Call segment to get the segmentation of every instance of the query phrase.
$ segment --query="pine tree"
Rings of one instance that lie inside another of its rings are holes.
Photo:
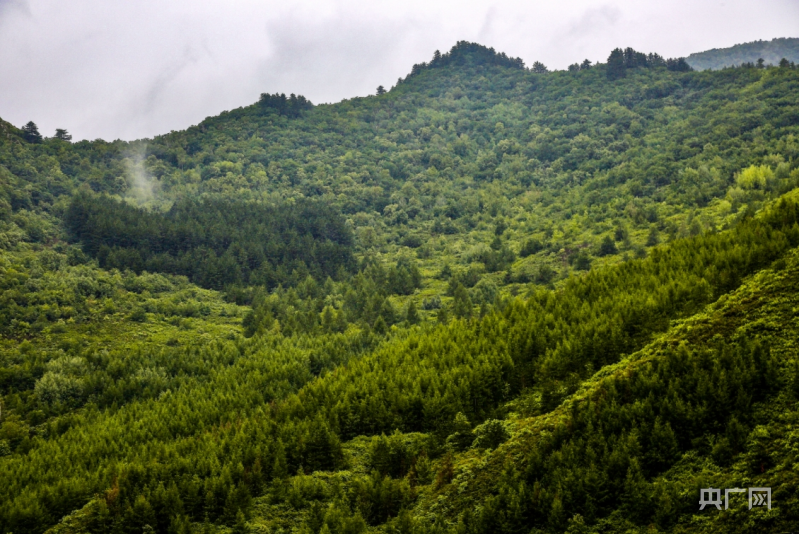
[[[69,134],[66,129],[57,128],[55,133],[54,138],[65,141],[71,141],[73,136]]]
[[[615,244],[613,240],[610,236],[605,236],[602,241],[599,250],[599,256],[605,256],[615,254],[618,252]]]
[[[411,300],[408,305],[406,313],[406,321],[410,324],[418,324],[420,318],[415,304],[413,300]]]
[[[616,48],[611,53],[608,59],[606,73],[609,80],[616,80],[626,76],[626,69],[624,59],[624,53],[620,48]]]
[[[284,445],[282,441],[279,438],[273,447],[274,451],[273,452],[274,460],[271,474],[273,479],[284,479],[288,474],[288,469]]]
[[[245,534],[250,531],[247,526],[245,517],[243,512],[239,509],[237,512],[234,525],[232,529],[232,534]]]
[[[22,127],[23,137],[27,142],[32,143],[42,143],[42,137],[38,130],[37,125],[33,121],[29,121],[27,124]]]
[[[660,243],[659,233],[656,227],[653,226],[650,230],[647,238],[646,245],[649,246],[654,246]]]
[[[453,312],[456,317],[463,318],[470,318],[472,314],[472,303],[468,293],[462,284],[459,283],[455,289],[453,295],[454,298],[453,303]]]

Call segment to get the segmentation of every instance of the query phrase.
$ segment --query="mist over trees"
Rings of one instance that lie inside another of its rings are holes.
[[[735,67],[746,64],[756,64],[759,59],[763,59],[763,64],[778,66],[784,58],[787,65],[799,63],[799,38],[777,38],[770,41],[759,40],[754,42],[738,44],[732,47],[720,49],[714,49],[689,55],[686,59],[691,66],[698,70],[712,69],[716,70],[728,67]]]

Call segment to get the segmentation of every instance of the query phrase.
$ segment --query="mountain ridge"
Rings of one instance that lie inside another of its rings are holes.
[[[775,38],[770,41],[762,40],[738,44],[724,48],[716,48],[691,54],[685,59],[691,66],[699,70],[712,69],[717,70],[722,68],[739,66],[743,64],[756,64],[761,58],[766,64],[777,65],[784,57],[788,62],[799,63],[799,38]]]

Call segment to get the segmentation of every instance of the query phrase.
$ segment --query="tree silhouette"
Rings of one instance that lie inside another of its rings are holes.
[[[532,68],[532,72],[541,74],[549,72],[547,67],[542,63],[538,61],[537,61],[533,63]]]
[[[624,53],[620,48],[616,48],[611,53],[608,59],[607,66],[607,76],[609,80],[614,80],[622,78],[626,75],[626,71],[624,59]]]
[[[71,141],[72,139],[72,135],[68,133],[69,132],[65,129],[57,128],[55,133],[54,138],[66,141]]]
[[[22,127],[23,137],[27,142],[32,143],[38,143],[42,142],[42,137],[38,130],[37,125],[33,121],[29,121],[26,125]]]

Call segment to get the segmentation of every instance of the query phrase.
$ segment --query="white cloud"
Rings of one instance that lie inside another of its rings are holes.
[[[446,51],[458,40],[476,41],[531,63],[537,59],[555,69],[586,58],[604,61],[611,49],[622,45],[671,57],[752,40],[795,35],[799,20],[799,3],[794,0],[763,0],[755,6],[748,0],[679,0],[652,2],[630,0],[510,1],[503,2],[410,0],[405,2],[373,2],[342,0],[280,2],[207,0],[191,2],[173,0],[120,2],[97,0],[0,0],[0,117],[18,125],[33,119],[47,136],[57,127],[68,128],[76,138],[141,138],[184,128],[218,112],[254,102],[261,92],[301,93],[315,102],[329,102],[372,93],[377,85],[391,86],[417,62],[429,60],[434,50]]]

